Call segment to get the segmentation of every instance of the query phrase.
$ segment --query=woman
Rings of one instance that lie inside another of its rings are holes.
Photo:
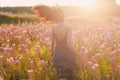
[[[63,11],[59,8],[55,9],[57,8],[53,8],[43,5],[39,6],[35,6],[33,9],[35,13],[39,18],[41,20],[44,22],[49,22],[57,24],[53,27],[52,28],[52,52],[51,57],[53,58],[53,62],[56,69],[58,73],[59,78],[62,80],[62,79],[69,80],[75,80],[75,74],[74,72],[75,68],[76,56],[78,56],[77,54],[77,50],[75,50],[75,46],[74,48],[73,43],[71,37],[72,31],[71,27],[68,26],[65,21],[65,17]]]

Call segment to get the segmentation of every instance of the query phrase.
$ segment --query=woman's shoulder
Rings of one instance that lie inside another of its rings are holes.
[[[69,29],[67,30],[72,30],[72,26],[68,24],[61,25],[57,24],[53,26],[52,29],[53,30],[58,28],[59,27],[63,27]]]

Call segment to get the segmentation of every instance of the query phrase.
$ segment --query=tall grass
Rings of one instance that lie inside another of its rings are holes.
[[[58,78],[55,70],[52,63],[50,63],[51,47],[51,25],[39,23],[23,23],[21,24],[14,25],[14,24],[7,25],[5,24],[0,26],[0,75],[6,80],[24,80],[22,79],[29,80],[58,80]],[[120,78],[120,24],[119,22],[117,23],[112,23],[110,24],[106,23],[99,25],[80,25],[79,23],[79,26],[74,23],[72,23],[73,27],[77,26],[74,29],[73,36],[73,40],[75,45],[79,52],[80,56],[79,55],[80,61],[81,62],[77,62],[76,69],[76,76],[77,76],[76,80],[119,80]]]

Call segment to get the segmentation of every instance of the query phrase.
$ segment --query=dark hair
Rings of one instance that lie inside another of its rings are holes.
[[[32,9],[35,14],[39,16],[37,17],[41,20],[45,21],[45,22],[49,21],[56,22],[62,22],[64,19],[65,18],[64,13],[60,8],[54,8],[43,5],[37,5],[39,6],[34,6]]]

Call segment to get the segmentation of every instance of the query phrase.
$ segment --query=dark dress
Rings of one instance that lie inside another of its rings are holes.
[[[53,60],[54,64],[54,65],[57,71],[60,78],[65,77],[68,79],[66,80],[76,80],[74,79],[75,77],[74,71],[75,63],[75,55],[67,45],[67,35],[68,31],[67,29],[65,36],[65,38],[61,41],[60,41],[55,38],[56,40],[56,44],[54,52],[54,62]],[[53,30],[53,34],[54,36],[54,32]]]

